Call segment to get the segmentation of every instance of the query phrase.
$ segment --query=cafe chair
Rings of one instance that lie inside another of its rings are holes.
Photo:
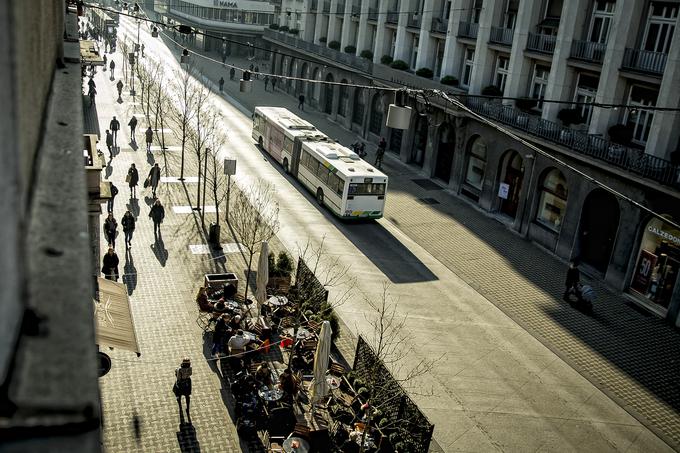
[[[329,374],[330,374],[337,377],[341,377],[346,373],[346,369],[345,368],[342,364],[335,362],[329,366]]]
[[[211,331],[211,327],[215,320],[210,312],[199,311],[196,321],[197,325],[202,329],[204,333]]]
[[[264,444],[267,449],[267,453],[283,453],[283,443],[286,437],[278,436],[270,436],[268,432],[265,431],[264,436]]]
[[[299,423],[296,423],[293,431],[294,432],[290,435],[294,437],[299,437],[304,439],[308,441],[310,441],[310,429],[307,425]]]

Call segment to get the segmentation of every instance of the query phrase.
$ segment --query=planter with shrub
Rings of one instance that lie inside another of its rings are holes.
[[[325,37],[320,37],[319,40],[320,43],[325,43],[327,42],[327,38]]]
[[[288,33],[294,35],[298,35],[299,33],[299,29],[292,28],[294,29],[290,29],[289,28]]]
[[[267,286],[275,289],[278,291],[283,292],[290,287],[292,273],[293,271],[293,263],[291,257],[285,252],[283,251],[278,254],[278,259],[276,259],[274,253],[270,252],[268,256],[269,277]]]
[[[269,28],[273,30],[277,30],[279,29],[279,25],[275,23],[273,23],[269,25]]]
[[[328,47],[335,50],[339,50],[341,45],[340,46],[340,42],[336,41],[332,41],[328,43]]]
[[[568,128],[572,125],[576,125],[584,123],[584,119],[581,114],[577,109],[563,109],[558,112],[557,118],[561,121],[564,126]]]
[[[609,136],[611,141],[615,143],[620,145],[627,146],[631,143],[633,136],[633,132],[632,128],[622,124],[617,124],[610,127],[608,131]]]
[[[497,86],[494,85],[490,85],[482,89],[481,94],[485,96],[502,97],[503,93],[502,92]]]
[[[393,60],[392,56],[388,55],[383,55],[381,58],[380,62],[385,65],[390,65],[393,61]]]
[[[429,68],[425,67],[421,68],[416,71],[416,75],[420,76],[425,78],[432,79],[434,75],[433,71]]]
[[[447,75],[440,79],[440,83],[451,86],[458,86],[459,82],[458,78],[455,77],[455,76]]]
[[[279,27],[279,31],[284,32],[288,32],[289,28],[289,27],[284,25],[284,26]]]
[[[391,68],[399,70],[408,70],[409,68],[409,64],[402,60],[394,60],[390,65]]]
[[[360,54],[360,57],[371,60],[373,59],[373,52],[369,50],[362,50]]]
[[[531,98],[524,97],[526,98],[521,98],[515,101],[515,106],[519,109],[523,111],[528,112],[535,108],[539,102],[535,99]]]
[[[344,52],[350,54],[355,54],[356,52],[356,47],[351,45],[349,45],[344,48]]]

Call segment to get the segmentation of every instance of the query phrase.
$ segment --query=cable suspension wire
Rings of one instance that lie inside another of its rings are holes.
[[[620,192],[608,185],[598,180],[551,154],[543,150],[504,127],[478,114],[467,107],[460,101],[451,97],[443,91],[439,91],[440,96],[475,118],[523,144],[537,153],[565,167],[605,190],[650,214],[660,219],[674,227],[680,229],[680,224],[674,221]]]

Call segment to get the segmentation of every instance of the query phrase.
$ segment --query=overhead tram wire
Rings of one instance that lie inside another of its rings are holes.
[[[680,229],[680,224],[651,209],[627,196],[606,184],[596,179],[571,165],[543,150],[504,127],[478,114],[470,109],[458,99],[452,98],[446,92],[440,91],[437,93],[443,98],[474,117],[480,121],[492,127],[523,144],[537,153],[563,166],[576,173],[605,190],[622,199],[630,203],[644,211],[660,219],[674,227]]]

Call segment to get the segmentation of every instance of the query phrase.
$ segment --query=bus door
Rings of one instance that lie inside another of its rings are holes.
[[[289,170],[292,175],[297,178],[298,172],[301,153],[302,142],[299,137],[294,140],[293,150]]]

